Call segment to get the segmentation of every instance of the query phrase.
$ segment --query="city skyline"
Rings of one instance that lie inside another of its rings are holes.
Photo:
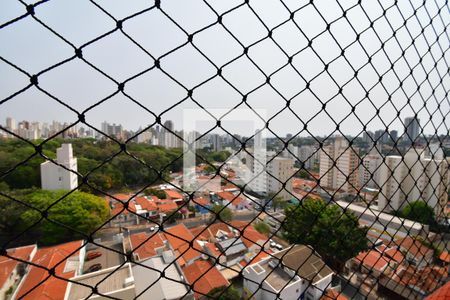
[[[35,7],[35,16],[54,28],[76,47],[83,45],[83,58],[113,79],[106,77],[81,60],[75,59],[38,76],[38,86],[80,113],[89,108],[85,115],[86,121],[98,127],[101,122],[118,123],[134,131],[144,124],[151,124],[161,112],[163,120],[181,120],[184,108],[200,108],[194,101],[207,109],[222,108],[231,110],[245,99],[250,107],[267,110],[271,129],[282,137],[291,132],[285,127],[301,129],[303,124],[295,115],[307,123],[312,135],[326,136],[337,127],[334,121],[339,123],[343,135],[356,135],[366,127],[373,130],[387,126],[399,130],[405,117],[417,114],[426,134],[433,134],[436,126],[439,134],[447,134],[449,126],[444,116],[436,112],[450,109],[444,88],[450,81],[441,47],[447,45],[445,35],[437,36],[435,32],[444,29],[443,23],[437,18],[431,20],[434,31],[428,30],[421,32],[424,38],[412,40],[407,31],[396,31],[395,41],[391,39],[392,31],[386,22],[375,17],[385,9],[377,2],[363,0],[362,7],[373,13],[366,15],[360,10],[344,6],[316,4],[327,22],[340,17],[343,9],[349,9],[349,18],[353,24],[375,24],[377,35],[361,26],[352,29],[342,20],[331,24],[329,32],[309,43],[320,31],[326,29],[326,23],[312,6],[308,6],[296,13],[293,20],[301,26],[308,24],[301,33],[292,22],[283,23],[289,16],[285,7],[275,1],[251,3],[268,28],[274,28],[272,38],[253,44],[266,35],[267,30],[248,8],[240,7],[224,16],[223,23],[242,42],[241,46],[219,23],[196,34],[192,43],[218,67],[224,66],[220,78],[215,67],[209,62],[190,44],[185,45],[186,34],[202,29],[216,19],[214,13],[199,0],[190,5],[164,0],[161,7],[188,31],[183,32],[157,9],[124,21],[122,30],[144,47],[155,59],[182,45],[179,49],[160,59],[160,70],[154,67],[154,60],[118,30],[95,43],[84,45],[96,36],[116,28],[115,22],[91,3],[77,4],[51,1]],[[43,27],[27,18],[0,32],[0,56],[20,67],[31,75],[42,70],[74,55],[74,49],[46,31]],[[77,114],[33,86],[14,97],[14,101],[5,101],[0,112],[0,120],[12,114],[18,119],[35,119],[41,121],[56,119],[72,123],[79,119]],[[0,101],[29,84],[30,78],[0,60]],[[128,3],[101,1],[103,8],[116,18],[122,19],[152,4],[142,1]],[[422,22],[428,22],[429,15],[421,9],[404,25],[410,32],[418,32]],[[5,19],[22,11],[23,7],[19,2],[6,2],[0,15]],[[219,13],[233,7],[232,3],[213,0],[210,6]],[[405,21],[397,12],[384,15],[389,24],[400,24]],[[399,9],[410,12],[418,3],[398,3]],[[241,55],[243,45],[250,46],[247,54],[229,64],[234,58]],[[287,1],[286,6],[293,11],[300,5],[295,1]],[[123,91],[118,91],[118,83],[123,82],[137,74],[142,74],[125,83]],[[246,126],[238,126],[236,133],[249,136],[252,132],[245,132]],[[435,5],[427,5],[427,11],[436,12]],[[293,56],[292,63],[286,65],[289,56]],[[418,109],[425,100],[426,108]],[[91,107],[103,99],[107,99],[99,105]],[[173,77],[179,84],[167,76],[164,72]]]
[[[365,140],[375,139],[382,143],[386,143],[389,139],[390,135],[392,140],[396,140],[397,138],[408,139],[410,136],[413,140],[420,136],[434,136],[433,133],[422,133],[422,128],[420,124],[420,119],[416,119],[413,117],[406,117],[403,122],[405,126],[398,129],[392,129],[386,128],[362,131],[357,137],[361,137]],[[73,133],[82,130],[83,133],[89,132],[89,134],[83,137],[96,137],[100,134],[97,128],[106,133],[104,124],[106,124],[120,127],[120,131],[125,131],[134,134],[141,132],[138,136],[145,134],[145,130],[159,130],[165,128],[159,124],[155,124],[149,128],[146,128],[150,125],[142,125],[136,130],[131,130],[120,123],[110,123],[106,121],[102,121],[98,127],[94,126],[95,130],[94,130],[82,123],[80,123],[69,129],[69,133]],[[8,115],[2,125],[7,129],[11,129],[8,123],[8,120],[13,120],[15,124],[16,128],[18,128],[19,124],[24,122],[32,125],[41,127],[45,126],[54,127],[57,123],[58,131],[62,130],[64,125],[70,126],[71,124],[67,122],[63,122],[56,120],[49,121],[23,120],[18,120]],[[172,120],[166,120],[161,124],[170,123],[169,129],[173,130],[178,133],[182,133],[182,128],[176,126],[176,123]],[[207,134],[218,134],[221,136],[227,136],[228,133],[219,129],[215,129]],[[206,121],[199,122],[199,130],[194,131],[202,133],[201,128],[205,126]],[[302,138],[313,136],[303,132],[296,136]],[[241,136],[246,137],[253,135],[260,129],[256,129],[248,136],[239,134],[231,131],[232,134],[237,134]],[[265,129],[265,133],[268,138],[276,137],[270,132]],[[283,138],[292,136],[292,132],[289,132],[285,135],[279,137]],[[339,131],[334,133],[330,136],[337,136],[342,135]],[[329,137],[330,133],[322,136],[317,135],[314,137]],[[6,134],[8,133],[0,128],[0,133]],[[411,120],[416,120],[412,122]],[[348,135],[354,137],[356,136]]]

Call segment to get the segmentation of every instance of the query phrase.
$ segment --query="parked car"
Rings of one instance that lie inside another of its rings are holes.
[[[88,259],[88,261],[101,256],[102,254],[101,252],[97,251],[89,251],[91,252],[87,252],[86,259],[87,261]]]
[[[94,264],[87,269],[86,273],[89,273],[101,270],[102,269],[102,265],[99,263],[95,264]]]

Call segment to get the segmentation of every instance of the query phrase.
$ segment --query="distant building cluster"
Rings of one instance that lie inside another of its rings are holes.
[[[33,140],[43,138],[47,138],[55,136],[62,138],[79,138],[95,137],[95,132],[91,129],[84,129],[83,127],[71,126],[71,124],[54,121],[50,123],[43,123],[34,121],[32,122],[25,120],[18,122],[14,119],[10,117],[6,117],[6,124],[5,128],[9,131],[22,138],[29,140]],[[0,137],[9,138],[13,138],[13,135],[5,131],[0,131]]]
[[[448,199],[447,191],[450,185],[449,171],[450,157],[445,157],[442,141],[436,140],[424,144],[417,142],[420,135],[420,127],[419,120],[414,118],[405,118],[405,131],[406,141],[395,140],[402,145],[394,147],[385,147],[379,142],[372,141],[369,147],[364,147],[371,150],[365,153],[362,148],[349,144],[348,138],[336,136],[320,149],[320,188],[323,194],[333,195],[337,198],[348,195],[360,195],[366,192],[376,193],[377,206],[378,210],[386,212],[396,211],[403,208],[407,204],[418,200],[422,200],[435,209],[435,213],[438,218],[444,217]]]
[[[183,147],[184,131],[175,129],[173,121],[169,120],[165,121],[161,126],[157,125],[147,129],[141,127],[136,132],[124,129],[121,124],[110,123],[103,121],[98,131],[90,128],[86,129],[84,127],[72,126],[68,123],[62,123],[55,120],[51,123],[31,122],[26,120],[18,122],[11,117],[7,117],[5,127],[10,133],[0,130],[0,138],[14,138],[15,135],[28,140],[45,139],[54,136],[58,138],[70,139],[75,138],[94,138],[100,140],[112,138],[122,141],[130,139],[137,143],[142,143],[160,146],[167,148],[179,148]],[[214,133],[210,133],[203,136],[197,132],[188,133],[196,138],[201,137],[197,141],[197,148],[208,148],[214,151],[221,151],[227,146],[237,147],[239,143],[240,135],[237,139],[232,136],[226,135],[221,135]]]

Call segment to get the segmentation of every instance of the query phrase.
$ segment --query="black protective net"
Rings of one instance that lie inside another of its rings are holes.
[[[144,1],[122,5],[105,1],[37,1],[20,1],[2,4],[0,35],[1,84],[0,117],[6,117],[19,111],[32,119],[65,118],[73,120],[38,135],[30,135],[31,124],[0,126],[1,248],[0,273],[13,280],[4,292],[7,298],[94,299],[98,297],[118,299],[210,299],[292,299],[379,298],[422,299],[439,288],[448,280],[448,240],[449,140],[448,116],[450,112],[448,62],[450,14],[447,1],[206,1]],[[60,178],[74,174],[76,188],[52,193],[50,201],[39,201],[49,195],[23,189],[41,184],[28,175],[43,162],[60,167]],[[173,123],[184,109],[195,109],[188,116],[208,121],[211,126],[188,135],[187,129],[176,130]],[[85,208],[104,217],[93,226],[90,214],[79,214],[76,202],[89,200],[79,190],[103,198],[108,210],[105,215],[98,206]],[[53,154],[62,143],[72,143],[79,169],[74,169]],[[198,161],[194,169],[196,185],[183,185],[183,160],[189,155]],[[239,134],[227,125],[234,120],[245,121],[246,116],[257,124],[252,134]],[[249,179],[236,176],[238,166],[230,162],[236,158],[253,171]],[[136,120],[142,127],[132,132],[100,120],[119,124]],[[22,255],[20,247],[37,243],[37,253]],[[225,143],[230,152],[222,160],[213,154],[222,154]],[[200,146],[206,139],[213,145],[209,151]],[[231,117],[240,110],[244,117]],[[121,168],[113,177],[112,168]]]

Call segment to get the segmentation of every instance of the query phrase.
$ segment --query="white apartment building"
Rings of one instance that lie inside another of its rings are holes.
[[[348,141],[343,137],[336,137],[333,143],[325,146],[320,150],[320,176],[321,180],[320,185],[331,190],[339,190],[346,193],[356,193],[359,187],[359,167],[360,159],[358,154],[359,150],[358,148],[350,147]]]
[[[286,200],[290,200],[293,196],[289,193],[292,193],[292,177],[294,173],[294,169],[293,168],[294,164],[294,160],[292,158],[278,157],[274,157],[267,165],[267,185],[268,193],[279,193],[276,195]],[[285,185],[283,189],[284,183]]]
[[[320,299],[326,290],[331,287],[333,272],[323,261],[318,254],[313,251],[312,248],[304,245],[294,245],[294,246],[276,253],[258,262],[248,266],[244,269],[242,274],[244,278],[243,285],[245,297],[253,296],[248,299],[259,300],[281,299],[288,300],[300,299],[313,300]]]
[[[308,145],[305,145],[298,147],[298,157],[301,162],[303,162],[306,169],[311,169],[314,165],[314,163],[318,160],[319,156],[319,152],[317,147]]]
[[[362,163],[359,170],[360,180],[360,187],[366,187],[376,189],[380,188],[380,170],[383,159],[380,153],[374,148],[366,155],[362,159]]]
[[[447,205],[447,191],[449,187],[449,166],[450,158],[442,159],[432,159],[426,156],[422,149],[412,149],[403,156],[387,156],[385,159],[385,164],[382,164],[380,172],[380,182],[382,189],[378,199],[378,209],[381,211],[391,211],[400,209],[410,202],[418,200],[422,200],[435,209],[436,216],[442,216],[444,207]]]
[[[77,174],[73,173],[50,161],[46,161],[40,165],[41,177],[41,183],[42,189],[47,190],[70,190],[75,189],[78,185],[78,181]],[[62,144],[60,148],[57,149],[57,155],[56,162],[73,171],[77,172],[77,159],[73,157],[73,152],[71,144]]]

